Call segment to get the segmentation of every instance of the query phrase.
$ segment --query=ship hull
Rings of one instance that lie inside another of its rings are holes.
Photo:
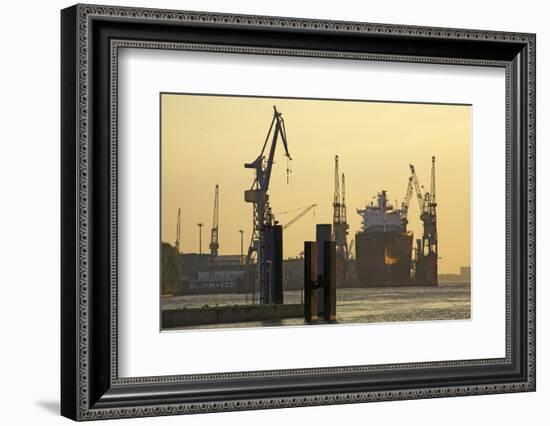
[[[361,232],[356,234],[356,268],[357,282],[358,286],[363,287],[397,286],[414,285],[411,279],[411,270],[412,246],[413,238],[411,234],[400,232]]]

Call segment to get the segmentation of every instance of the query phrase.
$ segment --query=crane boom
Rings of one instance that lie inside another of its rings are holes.
[[[287,229],[289,227],[301,218],[311,210],[316,207],[316,204],[312,204],[305,209],[287,223],[283,226],[283,230]]]
[[[402,209],[406,211],[408,210],[413,191],[413,179],[411,175],[408,180],[408,184],[404,201],[402,205]]]
[[[404,230],[406,231],[408,223],[408,210],[413,191],[413,178],[411,175],[408,180],[408,183],[405,196],[401,206],[401,222]]]
[[[245,168],[252,168],[257,170],[256,178],[252,186],[253,187],[258,186],[262,191],[267,192],[269,186],[275,152],[278,139],[280,135],[285,151],[284,155],[290,160],[292,159],[289,153],[286,135],[286,130],[281,113],[277,111],[276,106],[273,106],[274,111],[274,115],[261,151],[258,157],[252,163],[245,163]],[[264,169],[264,154],[271,134],[272,138],[269,153]]]
[[[420,212],[422,213],[424,210],[424,201],[421,190],[421,187],[418,180],[415,170],[414,165],[410,164],[411,175],[416,193],[419,205]]]

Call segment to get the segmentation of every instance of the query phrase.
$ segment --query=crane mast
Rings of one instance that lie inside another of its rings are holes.
[[[342,173],[342,193],[340,190],[339,158],[337,154],[335,158],[334,194],[333,201],[333,237],[337,247],[337,252],[339,249],[347,253],[347,238],[349,225],[347,223],[345,200],[345,175]]]
[[[219,239],[219,186],[217,183],[215,187],[214,205],[213,218],[213,222],[211,230],[211,241],[209,246],[211,254],[212,260],[218,256],[219,242],[218,237]]]
[[[274,218],[270,208],[268,191],[277,143],[280,138],[285,151],[284,155],[290,160],[292,160],[288,150],[285,125],[281,113],[273,105],[273,117],[260,153],[254,161],[244,164],[244,168],[255,169],[255,179],[250,189],[245,191],[245,201],[253,204],[253,230],[246,260],[247,271],[253,260],[256,256],[259,271],[260,289],[260,303],[270,303],[269,292],[266,288],[269,284],[268,268],[265,255],[266,229],[274,225]],[[265,152],[271,137],[271,144],[266,158]],[[289,171],[287,166],[287,176]]]
[[[182,209],[178,208],[177,220],[176,231],[176,238],[175,245],[176,251],[179,255],[180,251],[180,247],[181,229],[181,210]]]

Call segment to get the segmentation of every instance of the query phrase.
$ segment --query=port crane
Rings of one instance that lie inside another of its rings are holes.
[[[246,260],[247,271],[253,260],[256,256],[259,271],[260,287],[260,294],[263,295],[267,293],[263,287],[268,285],[269,280],[265,256],[266,228],[274,226],[274,218],[270,208],[268,191],[277,143],[279,139],[283,142],[284,154],[288,160],[292,160],[288,149],[285,124],[281,113],[273,105],[273,117],[261,151],[254,161],[244,164],[244,167],[255,171],[255,178],[251,188],[245,191],[244,195],[245,201],[253,204],[253,230]],[[269,303],[269,299],[261,296],[260,303]],[[271,144],[266,158],[266,149],[271,138]],[[287,166],[287,183],[289,170]]]
[[[349,257],[347,238],[349,226],[347,222],[347,216],[345,200],[345,176],[342,172],[341,179],[341,193],[340,189],[339,158],[336,154],[335,159],[334,192],[333,201],[333,239],[336,245],[337,270],[337,281],[341,286],[347,279],[347,265]]]
[[[430,191],[422,194],[421,187],[418,180],[414,166],[410,164],[411,175],[420,209],[420,216],[423,226],[423,231],[422,238],[416,240],[417,244],[416,251],[417,255],[416,264],[416,275],[417,279],[430,284],[437,284],[437,268],[438,250],[436,202],[435,160],[435,156],[432,156],[432,161],[430,183]]]
[[[213,222],[211,230],[211,240],[209,246],[212,260],[218,256],[219,242],[219,186],[220,185],[216,184],[215,189],[214,203],[213,218]]]
[[[333,235],[338,251],[339,249],[345,253],[347,250],[347,238],[349,226],[347,223],[347,217],[345,202],[345,175],[342,173],[342,190],[340,193],[339,159],[337,154],[335,158],[334,194],[333,199]],[[346,248],[342,250],[343,246]]]

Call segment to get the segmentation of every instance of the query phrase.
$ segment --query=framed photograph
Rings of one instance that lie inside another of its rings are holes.
[[[69,419],[86,420],[484,394],[535,390],[535,34],[115,7],[77,5],[61,11],[62,87],[62,342],[61,413]]]

